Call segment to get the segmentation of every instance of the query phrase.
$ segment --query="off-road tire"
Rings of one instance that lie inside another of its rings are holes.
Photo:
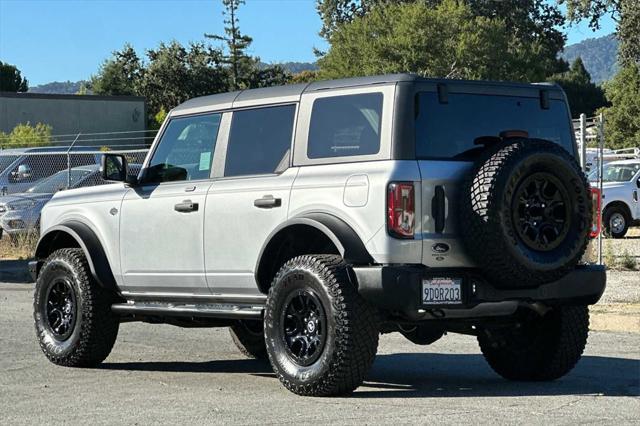
[[[325,396],[349,394],[362,383],[374,360],[377,349],[379,333],[377,311],[362,299],[350,278],[349,269],[340,256],[332,255],[306,255],[292,259],[283,265],[274,278],[268,296],[264,322],[266,347],[270,362],[276,375],[286,388],[299,395],[314,396]],[[284,329],[285,302],[294,292],[306,291],[315,294],[321,303],[326,315],[326,339],[319,357],[312,365],[301,366],[288,352]]]
[[[505,140],[503,144],[491,148],[476,164],[463,183],[459,214],[460,233],[465,251],[482,269],[487,278],[495,285],[503,288],[532,287],[560,279],[575,267],[586,250],[591,223],[592,205],[586,178],[573,157],[559,145],[545,140],[512,138]],[[556,245],[545,248],[533,248],[519,234],[514,205],[519,200],[518,193],[530,177],[536,175],[548,176],[560,187],[558,191],[567,209],[563,231],[557,239]]]
[[[267,356],[264,335],[263,324],[261,321],[241,320],[229,328],[230,334],[235,345],[240,351],[243,354],[249,358],[260,359],[267,360]]]
[[[119,320],[111,311],[111,306],[114,301],[114,295],[103,288],[92,278],[87,260],[82,250],[77,248],[65,248],[53,252],[47,259],[41,269],[36,282],[34,298],[34,317],[36,333],[41,349],[49,360],[58,365],[73,367],[94,367],[101,363],[109,354],[115,342],[119,327]],[[46,317],[47,293],[55,280],[66,279],[75,296],[75,322],[70,335],[62,340],[56,337]]]
[[[542,317],[534,311],[522,313],[520,325],[500,330],[481,330],[478,339],[481,350],[487,362],[494,371],[506,379],[517,381],[550,381],[560,378],[572,370],[579,360],[587,342],[589,323],[588,306],[565,306],[553,308]]]
[[[604,233],[607,237],[616,238],[623,238],[626,234],[628,230],[631,219],[628,213],[624,208],[617,206],[612,206],[606,208],[603,215],[603,223]],[[611,217],[616,213],[621,214],[625,221],[623,230],[616,232],[611,228]]]

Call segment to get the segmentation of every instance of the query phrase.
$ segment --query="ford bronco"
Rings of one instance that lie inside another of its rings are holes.
[[[555,85],[434,80],[403,74],[318,82],[213,95],[187,101],[170,111],[136,179],[128,177],[126,157],[107,153],[102,160],[102,176],[115,184],[58,192],[42,211],[40,239],[30,268],[37,281],[34,300],[35,329],[44,354],[55,364],[76,367],[95,367],[109,355],[122,322],[141,321],[187,327],[230,327],[234,342],[246,356],[268,359],[283,385],[297,394],[318,396],[350,393],[362,383],[375,357],[380,333],[399,332],[415,344],[427,345],[450,333],[474,334],[490,367],[509,380],[552,380],[567,374],[579,360],[588,338],[588,305],[597,303],[605,288],[605,269],[580,261],[593,229],[592,198],[587,180],[576,162],[576,149],[566,97]]]

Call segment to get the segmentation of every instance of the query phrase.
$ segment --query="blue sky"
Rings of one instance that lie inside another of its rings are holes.
[[[155,47],[160,42],[175,39],[182,43],[203,40],[203,33],[223,33],[222,5],[218,0],[0,0],[0,60],[17,65],[33,85],[56,81],[87,79],[111,53],[129,41],[140,54],[146,49]],[[318,35],[321,23],[315,9],[315,0],[248,0],[239,12],[241,30],[254,38],[250,53],[259,56],[266,62],[295,61],[314,61],[313,48],[326,48],[326,44]],[[608,34],[614,31],[614,23],[608,18],[600,31],[593,33],[585,23],[567,30],[569,44],[588,38]]]

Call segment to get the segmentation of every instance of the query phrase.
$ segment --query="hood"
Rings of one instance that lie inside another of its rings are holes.
[[[109,184],[58,191],[47,205],[49,206],[83,203],[99,202],[106,201],[120,201],[125,193],[129,188],[122,183],[115,183]]]
[[[623,188],[628,186],[630,182],[604,182],[602,186],[604,190],[608,189]],[[599,187],[597,186],[597,182],[592,182],[592,186],[595,187]]]

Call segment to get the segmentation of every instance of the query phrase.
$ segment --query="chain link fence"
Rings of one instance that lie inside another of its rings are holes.
[[[602,208],[606,194],[606,188],[603,182],[611,180],[605,175],[606,171],[605,165],[613,161],[624,160],[640,160],[640,147],[620,149],[616,150],[605,148],[606,139],[604,114],[593,117],[588,117],[583,113],[579,119],[573,120],[573,124],[580,155],[580,163],[583,170],[588,177],[593,188],[598,188],[598,197],[597,202],[598,210],[597,214],[601,221],[604,221]],[[591,248],[590,260],[603,265],[603,232],[600,232],[597,239]],[[619,180],[629,180],[633,178],[633,167],[628,167],[623,170],[630,176],[620,176]],[[633,203],[632,199],[633,195],[630,190],[629,194],[629,202]],[[604,229],[605,224],[601,222]]]
[[[24,146],[36,141],[23,141],[23,146],[0,141],[0,235],[14,242],[38,232],[40,213],[45,204],[59,191],[102,185],[108,183],[101,178],[101,157],[106,152],[124,154],[130,165],[130,173],[137,175],[155,136],[155,131],[113,132],[67,135],[52,135],[48,146]]]

